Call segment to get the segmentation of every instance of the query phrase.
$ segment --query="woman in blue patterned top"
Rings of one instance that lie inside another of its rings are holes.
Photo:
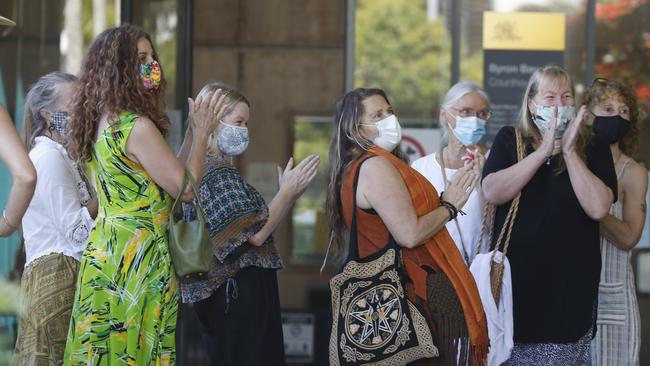
[[[319,156],[311,155],[294,167],[292,157],[283,171],[278,167],[280,189],[268,207],[259,193],[243,180],[239,172],[230,162],[230,158],[242,154],[249,144],[248,125],[250,103],[240,92],[219,83],[211,83],[204,86],[198,96],[202,96],[218,89],[223,90],[228,99],[227,113],[210,139],[203,177],[200,186],[199,202],[204,210],[213,247],[213,259],[206,279],[197,280],[180,279],[182,302],[194,304],[194,308],[203,327],[206,346],[210,355],[210,365],[284,365],[284,349],[276,271],[284,266],[271,234],[305,190],[316,174],[319,163]],[[186,138],[180,156],[188,156],[192,138]],[[185,213],[189,220],[194,214],[193,209],[188,206]]]

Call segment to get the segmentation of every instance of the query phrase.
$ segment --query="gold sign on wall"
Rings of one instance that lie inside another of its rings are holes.
[[[564,13],[520,12],[505,13],[485,12],[483,19],[483,49],[502,50],[561,51],[565,49],[565,27],[566,21]]]

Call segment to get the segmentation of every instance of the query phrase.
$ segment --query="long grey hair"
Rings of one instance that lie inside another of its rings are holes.
[[[48,123],[41,114],[41,111],[49,111],[53,112],[60,100],[60,85],[78,81],[78,77],[70,74],[61,72],[51,72],[39,78],[37,82],[32,85],[26,97],[24,112],[24,128],[25,144],[28,150],[32,149],[35,138],[44,134],[48,125]]]

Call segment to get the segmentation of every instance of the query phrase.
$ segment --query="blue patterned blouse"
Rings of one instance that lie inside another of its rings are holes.
[[[268,218],[268,208],[260,193],[243,180],[238,170],[221,158],[207,157],[205,165],[205,172],[200,185],[199,199],[205,213],[209,234],[213,244],[213,258],[206,279],[179,279],[183,303],[194,303],[209,297],[230,278],[234,278],[240,269],[250,266],[271,269],[279,269],[284,267],[271,235],[260,247],[248,243],[248,239],[261,230]],[[184,204],[184,214],[187,219],[193,219],[195,215],[194,207]]]

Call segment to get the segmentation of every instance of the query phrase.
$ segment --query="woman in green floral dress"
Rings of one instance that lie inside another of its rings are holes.
[[[69,127],[70,156],[85,163],[98,193],[99,212],[82,258],[65,355],[65,365],[171,365],[175,363],[175,333],[178,302],[178,288],[168,252],[167,226],[171,197],[180,194],[185,202],[194,198],[191,188],[181,192],[185,169],[162,139],[169,125],[162,106],[164,81],[150,38],[140,27],[128,25],[106,30],[94,40],[85,61]],[[187,162],[187,170],[199,181],[202,176],[207,137],[216,127],[223,114],[224,99],[219,90],[205,100],[189,101],[193,135],[192,153]]]

